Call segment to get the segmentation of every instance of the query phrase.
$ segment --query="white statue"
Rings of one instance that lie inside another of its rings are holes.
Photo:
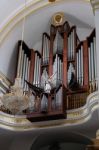
[[[53,81],[54,80],[54,76],[56,73],[56,72],[51,76],[49,77],[46,70],[45,68],[42,74],[41,81],[41,85],[43,86],[44,90],[44,92],[49,94],[52,88],[54,88],[56,86]]]

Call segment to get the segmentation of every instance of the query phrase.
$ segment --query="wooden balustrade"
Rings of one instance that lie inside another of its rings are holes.
[[[86,104],[86,100],[88,95],[88,93],[75,93],[77,94],[68,95],[67,98],[67,108],[68,110],[73,109],[79,108],[85,105]]]

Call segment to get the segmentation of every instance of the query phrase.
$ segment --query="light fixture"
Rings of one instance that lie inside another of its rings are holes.
[[[22,114],[23,110],[27,109],[28,108],[30,99],[28,94],[26,94],[28,95],[24,94],[23,89],[21,84],[22,80],[21,82],[21,78],[18,72],[16,79],[15,78],[15,82],[13,86],[11,86],[11,92],[4,95],[1,100],[5,109],[10,111],[11,113],[11,114],[15,115],[16,114]],[[24,13],[22,25],[21,45],[20,48],[22,49],[23,42],[24,38],[25,24],[26,14],[25,16],[26,4],[26,0],[25,0]]]

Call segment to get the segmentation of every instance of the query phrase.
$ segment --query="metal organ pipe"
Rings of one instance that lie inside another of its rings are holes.
[[[70,58],[72,61],[73,57],[73,35],[71,31],[71,58]]]
[[[97,78],[97,68],[96,64],[97,66],[96,53],[96,38],[97,37],[93,36],[90,43],[89,44],[88,53],[89,51],[89,78],[90,86],[90,90],[94,90],[93,91],[97,90],[97,80],[96,82]]]
[[[81,82],[81,78],[80,65],[80,49],[78,52],[78,61],[79,69],[78,67],[79,77],[79,85]]]
[[[17,77],[20,77],[20,73],[21,61],[22,49],[22,43],[19,47],[19,53],[18,62],[17,73]]]
[[[68,60],[73,60],[74,59],[75,49],[75,34],[74,29],[69,33],[68,38]]]
[[[59,32],[58,30],[56,33],[56,34],[53,47],[53,52],[55,55],[58,51],[58,53],[62,53],[63,49],[63,41],[62,37]]]
[[[36,86],[38,86],[38,76],[39,78],[38,73],[39,61],[39,57],[37,55],[37,60],[36,64],[37,62],[37,66],[36,79]]]
[[[73,38],[72,42],[73,48],[73,60],[75,56],[75,33],[73,29],[72,34]]]
[[[35,53],[35,60],[34,73],[34,79],[33,84],[36,85],[36,73],[37,68],[36,64],[37,66],[36,60],[37,62],[37,53]]]
[[[28,56],[26,59],[26,63],[25,66],[26,64],[25,68],[26,66],[25,73],[25,80],[28,80]],[[28,90],[27,89],[27,85],[25,81],[24,83],[24,91]]]
[[[68,36],[68,60],[70,60],[70,36]]]
[[[50,45],[49,44],[49,39],[48,38],[44,33],[43,38],[43,64],[48,64],[49,60],[49,49]]]
[[[43,64],[45,61],[45,36],[43,36]]]
[[[76,55],[77,63],[77,82],[79,82],[79,58],[78,51]]]
[[[24,87],[25,82],[24,81],[25,77],[26,65],[26,54],[24,52],[24,57],[23,66],[23,70],[22,81],[22,85],[24,89]]]
[[[21,53],[21,57],[20,68],[20,76],[22,79],[22,76],[23,64],[24,55],[24,51],[22,49]]]
[[[80,48],[79,47],[77,54],[76,52],[77,65],[77,80],[80,85],[83,86],[83,76],[84,78],[83,73],[84,73],[83,66],[83,62],[84,64],[83,59],[83,45],[81,45]]]
[[[62,88],[61,86],[57,92],[56,91],[55,103],[56,109],[59,109],[61,107],[62,103]]]
[[[40,86],[40,71],[41,63],[41,59],[38,53],[36,51],[35,53],[35,59],[34,72],[34,79],[33,84],[38,87]]]
[[[91,84],[91,54],[90,47],[88,47],[89,60],[89,81]]]
[[[28,72],[27,79],[29,82],[29,78],[30,68],[30,63],[31,61],[29,59],[28,64]],[[27,85],[27,87],[27,92],[29,89]]]
[[[94,77],[94,66],[93,53],[93,44],[92,41],[90,45],[91,51],[91,69],[92,73],[91,71],[92,75],[92,83],[93,85]]]
[[[60,84],[62,80],[62,68],[63,64],[62,66],[62,61],[58,55],[57,53],[53,64],[53,73],[54,75],[55,73],[54,78],[56,81],[57,82]]]

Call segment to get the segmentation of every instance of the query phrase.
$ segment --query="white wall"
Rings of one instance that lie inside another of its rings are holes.
[[[18,25],[14,27],[12,31],[8,34],[8,37],[7,35],[3,42],[0,46],[0,71],[12,81],[13,81],[14,76],[15,72],[16,64],[17,48],[17,42],[20,38],[21,40],[21,27],[20,29],[21,24],[19,23]]]
[[[81,41],[86,40],[86,38],[90,35],[93,30],[94,29],[83,28],[79,28],[78,26],[77,31],[77,33],[80,40]]]

